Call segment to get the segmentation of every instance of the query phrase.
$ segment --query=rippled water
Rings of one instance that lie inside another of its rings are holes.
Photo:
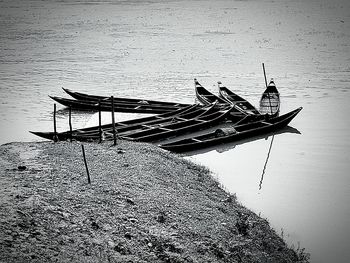
[[[228,190],[236,192],[242,203],[268,219],[277,231],[282,233],[288,242],[305,247],[312,255],[313,262],[346,262],[349,257],[350,180],[347,173],[350,169],[349,120],[347,116],[350,111],[350,5],[346,0],[273,1],[58,1],[0,1],[0,97],[1,143],[36,139],[27,130],[52,130],[53,101],[46,95],[66,96],[61,87],[88,93],[187,102],[194,102],[193,78],[197,78],[204,87],[216,92],[215,83],[220,80],[228,87],[257,105],[265,84],[260,63],[265,62],[268,78],[274,78],[282,99],[281,113],[303,106],[303,110],[291,124],[301,134],[286,132],[275,135],[271,146],[272,136],[209,149],[188,157],[209,166]],[[76,128],[96,123],[96,114],[74,112],[72,125]],[[68,129],[67,111],[60,111],[58,122],[59,130]],[[117,114],[119,120],[129,116]]]

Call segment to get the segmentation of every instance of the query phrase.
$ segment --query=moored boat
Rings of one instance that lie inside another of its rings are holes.
[[[253,105],[243,98],[230,90],[226,87],[220,82],[218,82],[218,86],[219,92],[220,97],[227,101],[229,103],[234,105],[236,109],[238,109],[241,111],[249,114],[260,115],[260,113]]]
[[[206,89],[196,80],[198,79],[194,79],[195,89],[197,99],[203,104],[205,105],[209,105],[215,102],[217,102],[220,104],[226,105],[229,104],[227,101],[217,96]]]
[[[133,141],[153,142],[178,136],[186,133],[199,131],[203,129],[206,129],[225,121],[232,110],[234,109],[232,105],[225,108],[218,109],[214,103],[209,107],[208,111],[194,118],[189,119],[181,118],[177,118],[180,120],[171,123],[167,123],[162,125],[141,131],[134,132],[130,134],[120,134],[120,138]],[[238,117],[237,115],[237,121],[243,116]],[[232,117],[230,117],[230,118],[232,122]]]
[[[261,114],[267,114],[273,116],[277,116],[279,115],[280,107],[280,95],[273,80],[272,78],[266,89],[263,93],[261,98],[260,101],[260,106],[259,110]]]
[[[225,120],[225,118],[232,108],[233,107],[228,107],[224,110],[217,109],[215,104],[204,107],[199,107],[195,105],[177,114],[167,116],[161,115],[154,116],[154,118],[150,117],[129,121],[116,123],[116,132],[119,138],[128,140],[139,141],[144,141],[148,142],[170,137],[174,137],[181,134],[206,128]],[[58,138],[60,140],[74,139],[80,141],[94,141],[99,140],[101,134],[105,140],[113,140],[113,126],[109,124],[101,127],[97,126],[72,131],[72,133],[68,131],[61,133],[57,133],[55,137],[55,133],[51,132],[41,133],[43,132],[31,132],[38,136],[53,140],[54,138]],[[237,116],[237,121],[241,118]]]
[[[177,152],[184,152],[196,149],[203,148],[219,144],[231,142],[236,141],[263,134],[271,132],[283,128],[288,125],[293,118],[302,110],[302,106],[300,108],[280,116],[276,117],[265,116],[264,120],[257,121],[239,125],[235,125],[230,128],[226,129],[218,129],[212,132],[202,135],[190,138],[179,140],[169,143],[160,144],[159,147],[170,151]]]
[[[188,105],[156,105],[150,104],[146,102],[141,101],[136,103],[128,102],[122,102],[114,101],[114,111],[117,112],[143,113],[150,113],[159,114],[169,112],[188,106]],[[67,107],[71,107],[72,109],[88,111],[98,111],[99,109],[102,111],[112,111],[112,105],[111,101],[90,101],[69,99],[53,96],[49,96],[54,100],[59,103]]]
[[[118,129],[123,129],[128,126],[129,128],[141,125],[159,124],[175,117],[187,116],[190,117],[189,115],[194,116],[198,113],[199,114],[203,113],[207,109],[203,106],[201,106],[194,104],[174,111],[141,118],[133,119],[115,123],[115,128],[118,132]],[[113,129],[112,123],[99,126],[95,126],[72,130],[72,132],[68,131],[60,132],[56,133],[57,139],[61,141],[67,140],[71,138],[75,140],[83,141],[90,140],[95,140],[99,139],[100,128],[105,133],[110,133]],[[51,140],[54,140],[55,132],[38,132],[30,131],[31,133],[43,138]]]
[[[145,104],[159,106],[172,106],[179,107],[188,106],[189,104],[180,103],[174,102],[169,102],[152,100],[135,98],[114,97],[114,102],[119,103]],[[93,95],[77,92],[75,92],[65,88],[62,88],[66,93],[72,97],[77,100],[88,101],[92,101],[96,102],[101,101],[105,101],[109,102],[111,101],[111,97],[105,96]]]

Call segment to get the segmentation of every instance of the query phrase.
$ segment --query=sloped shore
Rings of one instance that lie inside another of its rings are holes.
[[[289,249],[282,239],[271,229],[267,221],[259,217],[239,204],[234,196],[224,191],[211,175],[209,170],[149,144],[133,143],[120,141],[116,147],[112,147],[108,144],[85,144],[86,156],[92,184],[88,184],[80,143],[62,142],[54,144],[50,142],[32,143],[12,143],[0,146],[0,221],[0,262],[7,262],[308,262],[304,252]]]

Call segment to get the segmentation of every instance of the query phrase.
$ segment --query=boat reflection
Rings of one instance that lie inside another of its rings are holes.
[[[182,154],[182,156],[186,156],[187,157],[205,153],[216,150],[219,153],[221,153],[234,149],[236,146],[251,142],[262,139],[267,139],[271,136],[280,135],[278,134],[288,133],[301,134],[301,132],[297,129],[290,126],[286,126],[286,127],[277,131],[256,136],[246,139],[230,143],[222,144],[205,148],[197,150],[190,151]]]

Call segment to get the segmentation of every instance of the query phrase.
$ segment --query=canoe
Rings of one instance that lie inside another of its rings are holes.
[[[125,135],[123,134],[119,134],[119,137],[126,140],[146,142],[153,142],[178,136],[186,133],[199,131],[203,129],[206,129],[225,121],[232,110],[234,109],[233,106],[229,106],[224,109],[222,107],[221,109],[217,108],[215,104],[211,105],[206,112],[194,118],[186,119],[182,117],[178,118],[173,118],[176,120],[169,123],[164,124],[141,131],[134,132],[130,134]]]
[[[260,121],[239,125],[235,125],[230,128],[226,129],[222,128],[206,134],[190,138],[188,138],[169,143],[161,144],[158,146],[164,149],[175,152],[183,152],[201,148],[209,147],[214,145],[236,141],[271,132],[283,128],[288,125],[293,118],[302,110],[302,106],[300,108],[283,115],[276,117],[265,116],[265,119]]]
[[[255,115],[260,115],[260,113],[253,105],[243,98],[230,90],[226,87],[220,82],[218,82],[219,96],[229,103],[234,105],[236,109],[240,110],[240,111]]]
[[[194,104],[174,111],[141,118],[133,119],[121,122],[116,122],[115,125],[116,130],[125,128],[126,127],[133,127],[139,125],[156,124],[161,123],[178,116],[184,116],[195,115],[197,111],[199,115],[207,108]],[[76,129],[72,130],[72,135],[70,131],[60,132],[56,133],[57,139],[61,141],[67,140],[71,138],[75,140],[85,141],[86,140],[94,140],[99,138],[100,126],[93,126],[80,129]],[[54,132],[38,132],[30,131],[31,133],[43,138],[51,140],[55,139],[54,138]],[[113,126],[111,123],[107,124],[101,125],[102,132],[112,132]]]
[[[254,118],[249,118],[249,120],[255,120],[254,116],[258,116],[261,114],[250,114],[250,112],[248,112],[242,109],[242,106],[236,106],[236,104],[231,102],[229,102],[223,98],[217,96],[206,89],[195,79],[195,85],[196,95],[198,99],[201,103],[205,105],[209,105],[216,102],[219,108],[220,107],[227,107],[227,105],[233,105],[233,109],[230,114],[230,116],[233,116],[233,120],[237,119],[235,115],[241,116],[244,115],[252,115],[250,116]],[[248,118],[244,119],[248,121]]]
[[[179,113],[171,116],[158,115],[156,118],[149,117],[136,120],[122,122],[116,123],[116,132],[119,138],[128,140],[145,141],[151,141],[164,138],[168,136],[174,136],[182,134],[188,131],[209,127],[224,120],[225,115],[229,113],[230,107],[225,111],[220,111],[213,105],[205,107],[199,107],[195,105]],[[71,138],[80,141],[92,141],[99,140],[100,130],[98,126],[97,126],[87,128],[73,131],[71,136],[69,131],[61,133],[57,133],[57,138],[60,140],[66,140]],[[102,126],[102,135],[105,140],[113,140],[112,124]],[[53,140],[54,136],[53,132],[46,133],[32,132],[34,134],[38,136]]]
[[[114,97],[114,102],[119,103],[125,103],[146,104],[151,105],[168,106],[172,106],[179,107],[188,106],[189,104],[180,103],[174,102],[168,102],[152,100],[145,99],[131,98]],[[77,100],[90,101],[98,102],[99,101],[105,101],[110,102],[112,97],[94,95],[86,94],[85,93],[75,92],[65,88],[62,88],[66,93],[72,97]]]
[[[265,91],[264,91],[260,100],[260,106],[259,110],[261,114],[267,114],[273,116],[277,116],[279,115],[280,107],[280,95],[277,89],[273,80],[272,78],[271,80]]]
[[[117,112],[142,113],[150,113],[159,114],[173,111],[186,106],[188,105],[179,106],[171,105],[153,105],[146,102],[140,102],[136,103],[128,102],[114,102],[114,111]],[[71,107],[72,109],[88,111],[99,111],[99,105],[98,101],[89,101],[69,99],[53,96],[49,96],[54,100],[59,103],[67,107]],[[101,101],[101,111],[112,111],[112,105],[111,101]]]
[[[250,137],[240,140],[228,142],[224,144],[220,144],[209,146],[204,148],[194,149],[187,151],[186,150],[186,155],[194,155],[207,153],[211,151],[215,151],[219,153],[222,153],[231,150],[240,145],[246,144],[257,140],[265,139],[265,140],[269,137],[277,135],[290,133],[293,134],[301,134],[299,130],[288,125],[286,127],[270,132],[265,133]]]
[[[226,105],[229,104],[227,101],[217,96],[206,89],[196,80],[198,79],[194,79],[196,96],[201,103],[205,105],[209,105],[217,101],[220,104]]]

